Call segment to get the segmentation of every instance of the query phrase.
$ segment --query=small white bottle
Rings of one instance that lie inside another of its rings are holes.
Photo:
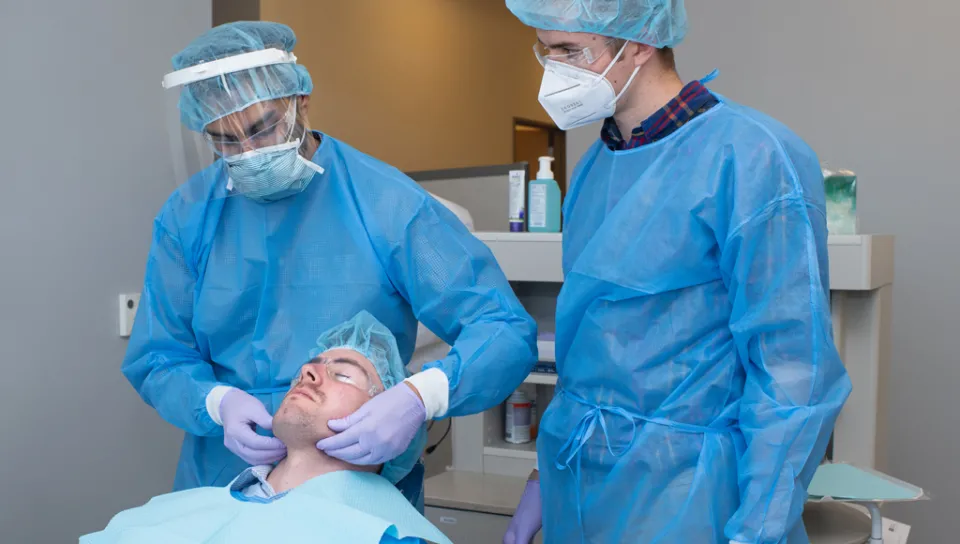
[[[526,207],[526,198],[525,194],[526,184],[526,170],[515,170],[509,172],[509,232],[523,232],[525,229]]]
[[[530,430],[531,432],[531,402],[527,396],[523,391],[517,390],[507,400],[505,406],[505,441],[515,444],[523,444],[531,441]]]

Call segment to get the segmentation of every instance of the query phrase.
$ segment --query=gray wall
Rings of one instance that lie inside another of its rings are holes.
[[[934,493],[934,501],[884,509],[891,516],[914,525],[910,542],[956,542],[956,510],[960,505],[960,433],[956,432],[960,420],[957,312],[960,307],[960,255],[951,239],[960,229],[957,152],[960,106],[954,95],[960,84],[960,38],[955,25],[960,19],[960,3],[929,0],[813,0],[805,2],[688,2],[691,33],[676,55],[684,79],[698,78],[719,67],[722,74],[710,86],[729,98],[758,108],[785,122],[807,140],[830,165],[852,169],[859,174],[858,206],[864,233],[889,233],[897,235],[893,327],[893,357],[888,398],[890,417],[889,471]],[[575,142],[593,142],[597,129],[580,128],[568,136],[568,152],[575,160],[586,146],[575,149]]]
[[[5,1],[0,2],[1,103],[4,109],[4,128],[0,135],[0,187],[0,371],[0,480],[7,492],[0,502],[0,541],[7,543],[76,542],[78,535],[102,528],[113,514],[170,489],[181,436],[141,401],[119,371],[127,342],[118,337],[117,294],[140,291],[153,217],[174,186],[160,81],[174,53],[210,25],[210,0],[89,0],[36,0],[25,2]]]

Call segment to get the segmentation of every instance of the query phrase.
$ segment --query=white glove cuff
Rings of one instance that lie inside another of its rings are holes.
[[[426,420],[430,420],[447,413],[449,402],[449,381],[445,373],[438,368],[432,368],[413,375],[405,380],[416,388],[423,400],[426,412]]]
[[[211,418],[216,424],[221,426],[223,425],[220,410],[220,405],[224,396],[230,391],[236,388],[230,386],[218,385],[213,388],[208,394],[205,402],[207,411]]]

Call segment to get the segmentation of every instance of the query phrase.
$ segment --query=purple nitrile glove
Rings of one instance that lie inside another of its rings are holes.
[[[219,408],[224,430],[224,444],[226,448],[251,465],[259,465],[270,464],[283,458],[286,454],[286,446],[277,438],[258,435],[254,430],[257,425],[266,430],[272,430],[272,418],[261,401],[249,394],[238,389],[232,389],[223,396]]]
[[[413,389],[405,383],[400,383],[373,398],[361,406],[357,411],[343,419],[328,421],[328,427],[338,434],[319,441],[316,446],[328,455],[355,465],[373,465],[382,464],[397,457],[407,449],[426,419],[426,411],[424,403]]]
[[[542,527],[542,504],[539,480],[528,480],[517,509],[503,538],[503,544],[530,544],[536,534]]]

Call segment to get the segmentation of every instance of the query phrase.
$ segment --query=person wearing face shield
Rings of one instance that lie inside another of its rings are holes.
[[[807,487],[825,452],[833,425],[852,387],[833,343],[830,315],[824,187],[816,154],[798,137],[779,122],[708,90],[706,80],[683,83],[675,70],[673,49],[687,33],[687,17],[682,0],[506,0],[507,7],[525,24],[537,29],[536,55],[544,69],[539,101],[560,128],[571,129],[602,120],[601,135],[576,166],[563,207],[563,287],[558,299],[556,320],[557,390],[539,425],[537,472],[533,473],[503,542],[527,544],[542,525],[545,542],[802,544],[808,542],[801,518]]]
[[[423,370],[384,391],[348,416],[328,422],[333,435],[318,441],[317,447],[330,456],[354,465],[378,465],[401,454],[422,438],[427,419],[476,413],[502,402],[522,381],[536,361],[536,324],[520,304],[488,248],[472,236],[457,218],[404,174],[330,136],[310,129],[307,117],[313,83],[292,52],[296,38],[289,27],[270,22],[241,22],[220,26],[206,32],[173,58],[174,71],[163,78],[165,88],[179,90],[178,117],[187,131],[171,130],[171,144],[186,153],[174,156],[174,167],[207,153],[211,159],[174,191],[156,218],[140,306],[122,371],[144,400],[167,421],[186,431],[174,489],[225,485],[249,466],[273,463],[285,455],[284,445],[269,433],[273,414],[319,334],[364,309],[393,332],[403,361],[410,361],[419,320],[453,349],[423,366]],[[404,479],[384,474],[422,510],[423,466],[420,462]],[[198,150],[190,154],[190,133],[195,134]]]

